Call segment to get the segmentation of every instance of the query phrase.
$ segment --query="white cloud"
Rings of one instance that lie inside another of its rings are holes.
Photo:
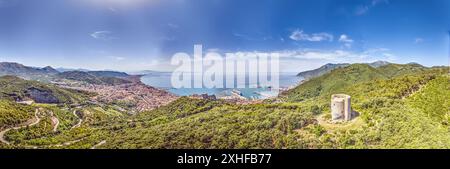
[[[385,4],[389,4],[389,0],[372,0],[371,4],[372,6],[376,6],[376,5],[384,3]]]
[[[355,41],[348,36],[349,35],[343,34],[342,34],[339,39],[339,42],[344,43],[344,46],[348,48],[351,48],[352,44],[352,43]]]
[[[97,31],[89,35],[95,39],[104,40],[108,40],[119,39],[117,38],[112,36],[113,33],[110,31],[105,31],[107,30],[103,31]]]
[[[115,56],[108,56],[108,58],[118,61],[121,61],[127,59],[125,57]]]
[[[176,38],[172,36],[163,36],[159,38],[160,40],[165,41],[172,41],[176,40]]]
[[[355,14],[358,15],[362,15],[368,12],[369,8],[369,6],[368,6],[362,5],[364,6],[358,6],[355,11]]]
[[[420,38],[416,38],[414,41],[415,44],[418,44],[424,42],[424,39]]]
[[[347,62],[351,63],[358,62],[366,62],[365,59],[373,58],[373,60],[388,60],[396,55],[389,52],[390,50],[386,48],[374,48],[372,49],[368,49],[363,51],[357,52],[350,50],[327,50],[313,49],[291,50],[286,50],[266,52],[250,51],[252,52],[243,52],[243,51],[232,53],[239,56],[243,56],[244,59],[246,55],[247,56],[263,55],[269,55],[272,53],[278,53],[280,58],[291,59],[296,59],[319,60],[325,60],[331,62]]]
[[[179,25],[172,23],[168,23],[167,26],[172,29],[176,29],[179,28]]]
[[[391,50],[387,48],[373,48],[371,49],[366,50],[362,53],[368,54],[375,53],[387,52]]]
[[[297,41],[311,41],[315,42],[324,41],[333,41],[333,35],[332,35],[328,33],[323,32],[319,33],[307,34],[302,31],[304,30],[302,30],[296,29],[298,30],[294,30],[289,37],[291,39]]]
[[[233,36],[246,40],[255,40],[255,39],[247,35],[238,33],[233,33]]]
[[[232,55],[238,59],[242,59],[246,60],[252,57],[259,56],[269,56],[273,53],[277,53],[280,58],[280,71],[285,72],[298,72],[313,69],[328,63],[367,63],[382,60],[392,62],[398,57],[387,48],[374,48],[358,51],[347,49],[326,50],[320,49],[300,49],[286,50],[264,51],[233,51],[227,52],[224,50],[212,48],[207,50],[207,52],[216,52],[223,57]],[[140,67],[150,68],[158,70],[171,71],[177,67],[172,64],[168,61],[164,59],[158,62],[157,61],[137,63]]]
[[[397,56],[395,54],[391,53],[389,49],[385,48],[373,48],[362,51],[344,50],[332,50],[310,49],[288,50],[272,51],[268,52],[250,51],[244,52],[246,51],[233,52],[234,55],[241,59],[245,59],[249,57],[258,56],[270,56],[271,53],[277,53],[280,58],[280,68],[282,72],[297,72],[314,68],[316,68],[326,63],[367,63],[376,61],[381,60],[388,61],[392,62],[396,60]]]
[[[115,59],[119,61],[124,60],[126,59],[123,57],[115,57]]]
[[[108,10],[114,13],[117,12],[117,9],[113,7],[109,7]]]
[[[367,13],[370,9],[382,4],[389,4],[389,0],[373,0],[369,3],[371,4],[361,5],[357,6],[355,10],[355,14],[358,15],[363,15]]]
[[[353,40],[349,38],[346,34],[342,34],[339,39],[339,42],[349,43],[353,43]]]
[[[233,37],[234,36],[241,39],[249,41],[261,41],[272,40],[273,38],[273,37],[269,35],[265,35],[261,33],[260,35],[252,35],[236,33],[233,33]]]
[[[211,48],[206,50],[208,51],[206,52],[213,52],[217,53],[221,51],[219,48]]]

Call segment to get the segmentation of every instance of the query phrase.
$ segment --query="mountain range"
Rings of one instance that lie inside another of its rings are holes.
[[[68,70],[61,72],[49,66],[41,68],[36,68],[28,66],[23,65],[18,63],[8,62],[0,62],[0,76],[8,75],[17,76],[25,79],[36,80],[45,82],[56,81],[64,81],[69,80],[74,81],[85,82],[93,84],[108,84],[112,85],[130,83],[130,79],[126,79],[132,77],[132,76],[124,72],[110,71],[93,71],[85,70],[87,71],[73,70]]]

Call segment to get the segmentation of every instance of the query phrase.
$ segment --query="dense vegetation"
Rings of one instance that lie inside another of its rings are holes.
[[[29,119],[33,116],[34,110],[35,109],[30,106],[22,105],[17,104],[17,103],[6,100],[0,100],[0,129],[7,126],[23,123]]]
[[[5,138],[14,143],[11,148],[88,148],[102,142],[97,148],[450,148],[450,78],[447,67],[426,68],[416,64],[399,65],[391,64],[375,67],[364,64],[353,64],[343,68],[339,68],[321,76],[312,79],[284,93],[278,98],[264,101],[263,103],[242,105],[230,103],[222,100],[208,100],[183,97],[165,106],[135,115],[129,115],[117,105],[97,105],[89,104],[79,107],[74,107],[58,104],[34,104],[30,106],[21,105],[5,100],[0,102],[0,115],[5,124],[13,124],[22,122],[32,117],[33,110],[37,107],[41,108],[41,123],[32,127],[9,131]],[[352,96],[352,108],[359,116],[349,122],[341,123],[328,123],[330,94],[345,93]],[[57,132],[52,131],[53,122],[49,119],[51,112],[61,120]],[[81,118],[83,122],[81,126],[74,128]]]
[[[218,101],[211,101],[188,98],[184,97],[161,109],[167,111],[156,110],[143,114],[136,118],[133,122],[132,128],[124,128],[115,132],[111,144],[107,144],[112,148],[281,148],[294,142],[296,138],[288,138],[294,131],[314,122],[311,113],[302,113],[304,108],[296,105],[273,104],[239,105],[226,104]]]

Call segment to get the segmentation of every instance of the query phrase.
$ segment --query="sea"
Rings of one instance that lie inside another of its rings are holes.
[[[248,99],[263,99],[276,96],[279,94],[280,89],[283,90],[297,85],[302,82],[303,78],[296,76],[296,73],[287,72],[279,73],[279,89],[275,89],[270,86],[262,86],[259,84],[250,84],[248,74],[246,77],[245,88],[187,88],[176,88],[172,87],[171,80],[172,72],[152,72],[141,77],[141,80],[144,84],[165,90],[179,96],[189,96],[195,94],[203,94],[214,95],[218,97],[229,96],[238,93],[242,96]]]

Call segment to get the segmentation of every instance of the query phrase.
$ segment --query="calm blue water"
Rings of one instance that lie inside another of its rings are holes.
[[[213,95],[220,96],[226,96],[230,95],[233,90],[238,90],[244,97],[252,99],[261,99],[277,95],[279,90],[272,90],[269,88],[261,87],[263,88],[250,88],[247,86],[256,86],[256,84],[248,84],[248,79],[247,81],[246,88],[212,88],[173,88],[171,84],[171,73],[161,72],[156,72],[158,73],[153,73],[145,75],[146,76],[141,77],[141,81],[146,84],[155,87],[163,89],[180,96],[186,96],[196,94],[204,94],[206,93],[210,95],[215,94]],[[303,78],[297,77],[295,73],[281,73],[279,76],[279,84],[281,88],[286,88],[299,83]]]

